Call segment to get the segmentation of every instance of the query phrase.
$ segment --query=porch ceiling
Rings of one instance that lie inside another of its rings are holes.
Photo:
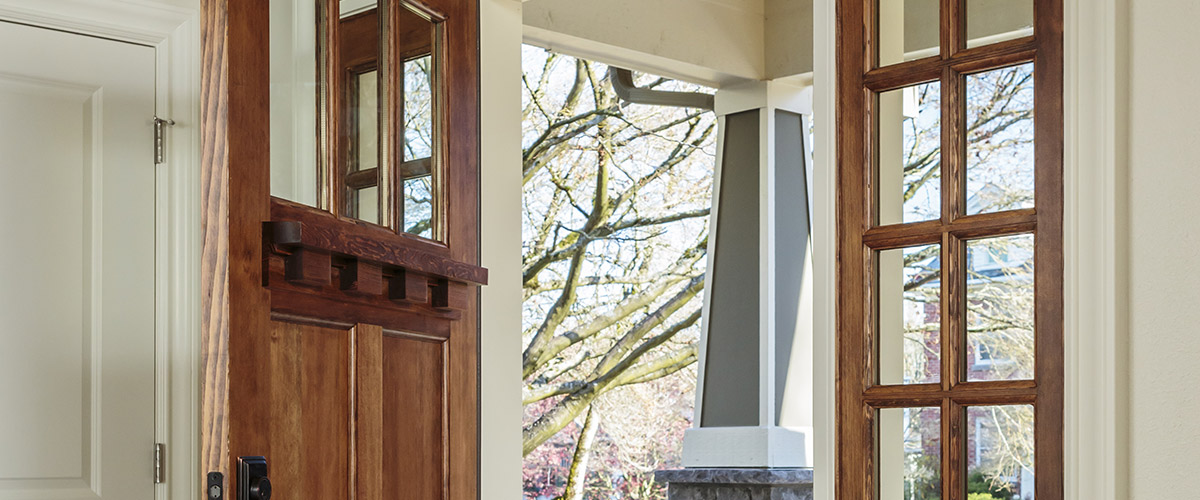
[[[574,55],[642,71],[718,86],[749,80],[772,79],[810,72],[812,65],[812,0],[606,0],[594,1],[564,0],[526,0],[523,6],[524,37],[527,42]]]

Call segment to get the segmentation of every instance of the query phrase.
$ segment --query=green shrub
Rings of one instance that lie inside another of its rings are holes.
[[[1013,500],[1013,495],[1011,489],[1007,483],[995,483],[980,472],[975,472],[969,475],[967,484],[968,500]]]

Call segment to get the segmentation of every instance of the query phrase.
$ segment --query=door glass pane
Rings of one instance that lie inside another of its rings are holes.
[[[940,33],[939,0],[878,0],[877,7],[878,58],[879,66],[885,66],[910,60],[940,55]]]
[[[377,186],[371,186],[357,190],[353,193],[352,204],[361,209],[358,213],[361,220],[375,224],[379,223],[378,215],[379,199]]]
[[[877,413],[876,427],[878,448],[877,453],[877,483],[879,487],[878,496],[879,500],[941,500],[941,416],[939,407],[880,409]]]
[[[379,101],[378,70],[367,70],[352,76],[350,80],[351,87],[348,91],[351,98],[348,109],[352,128],[349,134],[351,142],[347,162],[348,175],[345,183],[349,199],[345,214],[377,225],[380,221],[380,206],[378,197],[379,171]]]
[[[877,146],[878,175],[876,191],[879,224],[883,225],[939,219],[941,211],[941,106],[940,83],[934,82],[904,88],[879,94],[877,107],[878,113]]]
[[[1034,236],[1026,234],[976,240],[967,243],[967,379],[973,381],[1033,379],[1034,371]]]
[[[970,48],[1033,35],[1033,0],[966,0],[967,22],[967,47]]]
[[[404,196],[406,208],[405,217],[406,221],[405,232],[432,239],[432,222],[433,190],[431,176],[426,175],[404,180]]]
[[[437,138],[435,131],[434,95],[433,91],[434,63],[432,55],[425,55],[404,62],[404,122],[401,176],[403,184],[403,200],[404,206],[403,231],[431,239],[433,235],[437,189],[434,172]]]
[[[877,316],[879,382],[885,385],[935,383],[940,381],[941,354],[940,333],[941,311],[941,272],[940,245],[927,245],[879,252],[877,266],[878,307]]]
[[[271,195],[312,206],[318,206],[319,180],[319,152],[317,138],[318,111],[317,100],[320,79],[318,73],[318,10],[313,0],[269,0],[270,61],[270,167]]]
[[[967,104],[967,189],[966,209],[967,215],[1034,207],[1034,96],[1033,63],[1020,65],[966,76]]]
[[[383,177],[382,161],[386,153],[380,148],[382,131],[381,119],[386,116],[387,88],[380,85],[383,76],[380,71],[382,54],[381,31],[382,16],[376,0],[340,1],[340,17],[337,31],[338,73],[345,76],[339,104],[341,111],[334,113],[340,121],[338,128],[340,132],[338,170],[343,176],[342,215],[377,224],[383,223],[384,204],[380,201],[380,194],[387,191],[379,186]]]
[[[1033,500],[1035,496],[1034,407],[1029,405],[967,407],[967,491],[969,499],[981,498],[992,499]]]

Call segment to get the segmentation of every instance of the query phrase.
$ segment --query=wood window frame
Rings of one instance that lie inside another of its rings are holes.
[[[1035,495],[1040,500],[1063,499],[1063,400],[1064,396],[1063,251],[1063,0],[1034,0],[1034,35],[974,48],[966,48],[966,0],[940,0],[940,55],[876,68],[876,0],[837,0],[836,167],[836,414],[835,497],[841,500],[877,498],[875,409],[926,406],[942,408],[942,496],[948,500],[966,500],[966,405],[1032,404],[1035,410]],[[966,334],[965,240],[1024,233],[1035,234],[1035,374],[1033,380],[965,382]],[[1035,208],[965,216],[965,75],[1029,62],[1034,63],[1035,135]],[[884,386],[875,384],[873,252],[922,244],[941,244],[943,253],[941,380],[936,385]],[[942,203],[940,220],[876,227],[874,192],[876,143],[873,94],[937,80],[942,86]]]
[[[435,253],[448,245],[447,219],[450,211],[445,170],[450,152],[441,136],[446,133],[450,110],[445,98],[451,87],[446,83],[445,60],[450,56],[445,43],[447,15],[441,10],[416,0],[384,0],[377,8],[341,18],[337,0],[314,0],[322,10],[317,31],[325,48],[320,50],[321,112],[321,166],[318,180],[320,205],[326,211],[346,220],[362,223],[349,197],[350,191],[377,186],[380,206],[378,225],[390,229],[400,237]],[[431,157],[408,162],[403,155],[404,127],[404,63],[423,56],[431,56],[433,61],[432,104],[434,145]],[[381,72],[379,84],[386,101],[381,103],[379,130],[380,164],[372,169],[350,170],[356,122],[352,119],[354,76],[369,71]],[[430,238],[408,233],[404,229],[404,179],[432,174],[434,195]],[[414,22],[429,22],[433,36],[392,28]],[[386,42],[390,50],[382,50],[380,40]],[[380,23],[380,13],[387,17],[386,23]]]

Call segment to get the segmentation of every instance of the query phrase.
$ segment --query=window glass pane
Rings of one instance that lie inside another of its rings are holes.
[[[876,190],[879,225],[914,222],[940,218],[941,201],[941,118],[940,83],[933,82],[882,93],[878,95],[878,176]]]
[[[941,261],[939,244],[878,252],[878,299],[877,322],[879,381],[883,385],[934,383],[940,382]]]
[[[1035,499],[1034,407],[1029,405],[967,407],[967,491],[969,499],[982,498],[989,500],[994,499],[1031,500]]]
[[[1022,379],[1033,379],[1034,371],[1034,236],[1026,234],[969,241],[967,245],[967,379],[971,381]]]
[[[939,0],[878,0],[877,8],[878,58],[879,66],[885,66],[909,60],[940,55],[940,35]]]
[[[966,76],[967,102],[967,189],[966,214],[975,214],[1034,207],[1034,93],[1033,64],[1030,63]]]
[[[1033,0],[967,0],[966,6],[967,18],[967,47],[970,48],[1033,35]]]
[[[318,121],[317,94],[319,88],[317,10],[312,0],[269,0],[270,61],[270,177],[271,195],[316,207],[319,193],[317,126]]]
[[[914,408],[882,409],[877,411],[877,442],[879,447],[877,451],[879,500],[941,500],[941,421],[940,408],[934,407]]]

